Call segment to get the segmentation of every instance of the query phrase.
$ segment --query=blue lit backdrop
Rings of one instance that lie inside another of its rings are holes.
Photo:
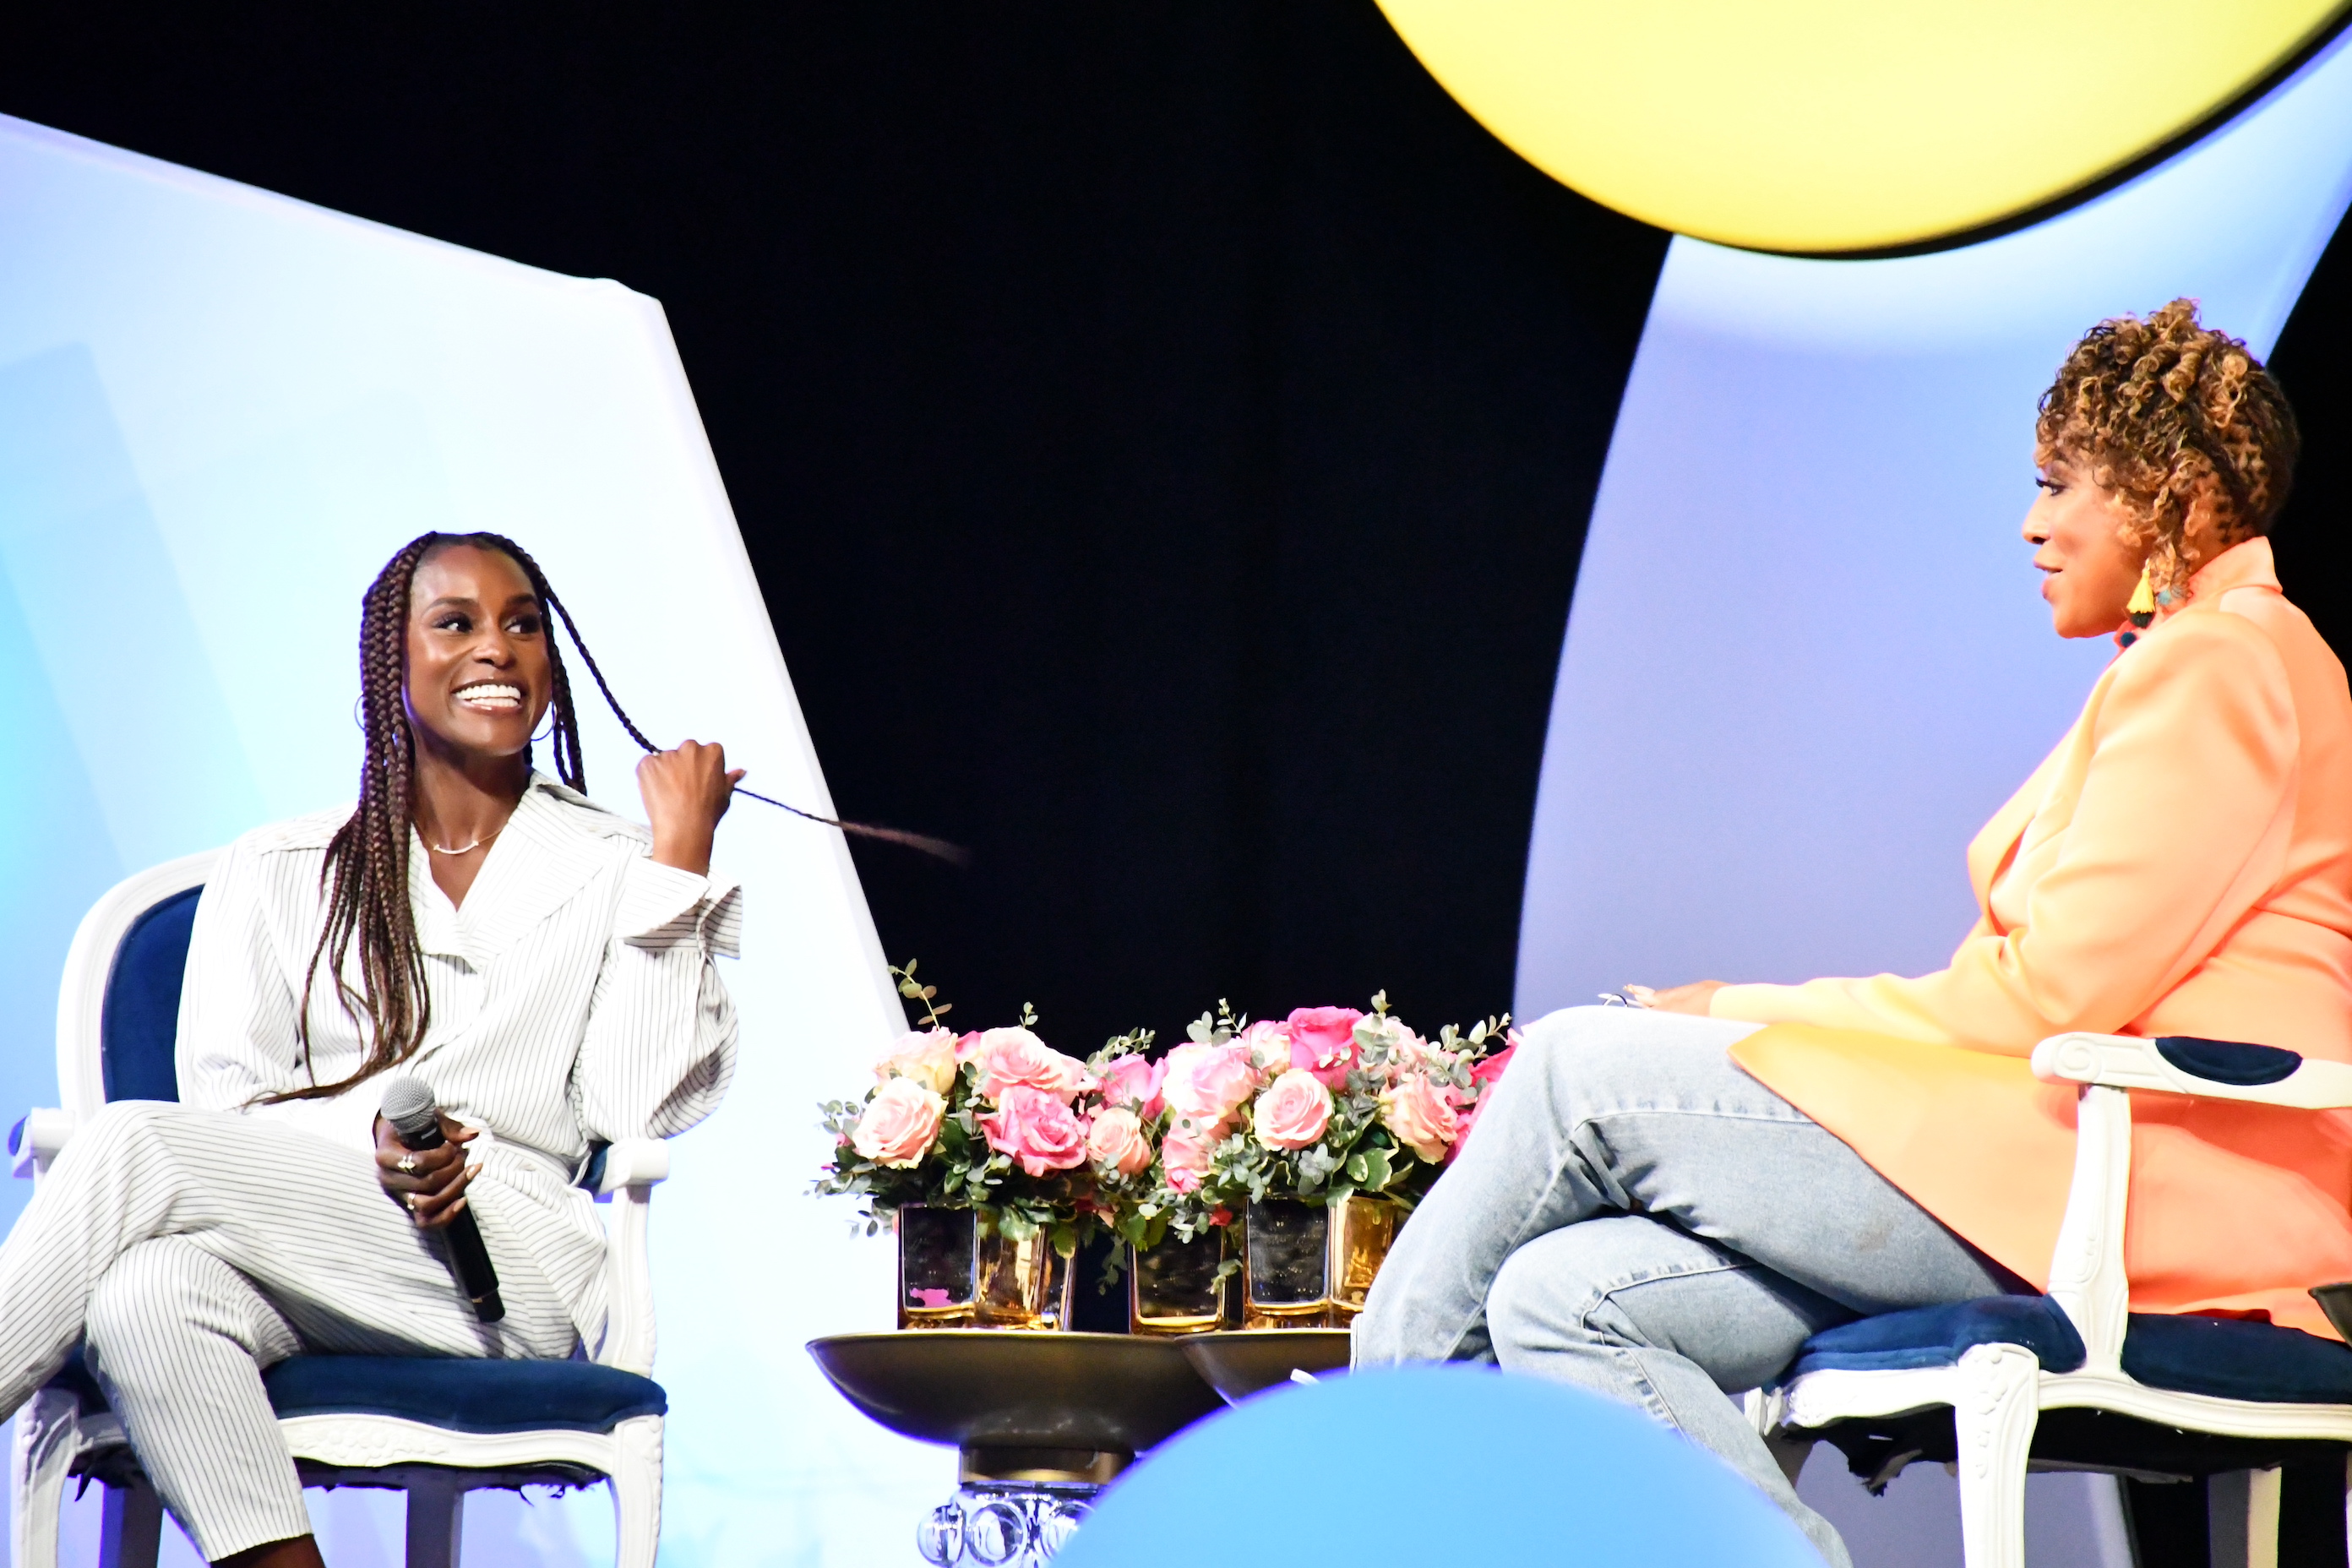
[[[2198,297],[2206,319],[2266,354],[2352,195],[2352,43],[2340,39],[2281,87],[2196,147],[2092,204],[2009,237],[1940,254],[1860,263],[1782,258],[1675,238],[1653,300],[1587,537],[1547,741],[1524,899],[1516,1011],[1531,1017],[1631,981],[1774,980],[1938,968],[1974,918],[1962,847],[2068,727],[2113,645],[2056,640],[2018,528],[2031,499],[2033,403],[2080,331],[2101,318]],[[1863,1563],[1958,1562],[1955,1509],[1941,1474],[1916,1468],[1881,1505],[1816,1463],[1805,1495],[1838,1521]],[[2128,1563],[2106,1482],[2036,1478],[2037,1531],[2054,1560]]]

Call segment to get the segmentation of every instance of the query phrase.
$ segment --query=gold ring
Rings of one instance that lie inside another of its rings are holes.
[[[417,1194],[411,1193],[404,1195],[404,1203],[407,1209],[413,1214],[416,1211],[417,1202]]]
[[[414,1152],[404,1154],[396,1163],[396,1168],[405,1174],[414,1175],[417,1168],[417,1163]]]

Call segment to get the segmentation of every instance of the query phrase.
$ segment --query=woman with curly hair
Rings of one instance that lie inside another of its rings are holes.
[[[597,1142],[679,1133],[716,1108],[732,1074],[736,1016],[711,960],[737,951],[738,889],[709,877],[714,833],[739,778],[718,746],[689,742],[643,759],[636,773],[650,832],[587,800],[572,691],[552,625],[571,620],[535,561],[500,535],[427,533],[395,552],[362,600],[360,712],[365,741],[358,805],[256,828],[221,856],[195,911],[179,1023],[176,1102],[116,1101],[75,1133],[0,1250],[0,1410],[15,1409],[58,1372],[78,1342],[148,1478],[211,1562],[305,1568],[320,1564],[295,1466],[264,1390],[261,1369],[299,1352],[560,1359],[596,1343],[606,1324],[605,1233],[576,1180]],[[441,1147],[409,1152],[375,1109],[391,1068],[422,1080],[444,1112]],[[499,1277],[500,1309],[468,1302],[443,1238],[462,1212],[473,1213]],[[545,718],[558,778],[532,768],[533,734]]]
[[[2026,1058],[2043,1037],[2075,1030],[2249,1041],[2352,1061],[2352,704],[2343,666],[2277,584],[2267,532],[2287,498],[2299,438],[2285,398],[2242,342],[2200,326],[2193,303],[2179,300],[2147,318],[2105,321],[2080,341],[2042,401],[2034,449],[2042,492],[2023,523],[2057,635],[2123,644],[2070,732],[1968,847],[1979,917],[1946,968],[1927,975],[1628,990],[1635,1008],[1572,1008],[1535,1023],[1460,1157],[1402,1230],[1355,1331],[1358,1363],[1475,1358],[1582,1385],[1642,1408],[1717,1452],[1771,1496],[1838,1565],[1845,1551],[1725,1394],[1766,1384],[1810,1334],[1857,1317],[2044,1286],[2073,1166],[2074,1094],[2032,1079]],[[2305,1289],[2352,1276],[2352,1117],[2189,1099],[2137,1107],[2126,1265],[2135,1310],[2244,1314],[2334,1337]]]

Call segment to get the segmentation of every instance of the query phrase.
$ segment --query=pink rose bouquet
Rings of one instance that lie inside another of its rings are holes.
[[[1390,1013],[1384,994],[1373,997],[1370,1012],[1338,1006],[1299,1008],[1280,1021],[1239,1018],[1223,1006],[1192,1025],[1190,1042],[1171,1052],[1161,1089],[1169,1118],[1161,1140],[1161,1190],[1147,1207],[1164,1212],[1185,1236],[1249,1201],[1276,1197],[1326,1204],[1361,1193],[1412,1206],[1438,1175],[1475,1119],[1478,1100],[1500,1071],[1489,1053],[1510,1038],[1507,1017],[1489,1018],[1465,1032],[1447,1025],[1433,1042]]]
[[[874,1086],[861,1100],[831,1102],[822,1109],[835,1151],[814,1190],[863,1198],[870,1232],[909,1204],[971,1206],[1007,1237],[1018,1239],[1045,1229],[1066,1257],[1116,1213],[1121,1191],[1146,1182],[1156,1159],[1148,1119],[1157,1114],[1160,1074],[1140,1052],[1151,1040],[1147,1031],[1117,1039],[1088,1061],[1055,1050],[1035,1032],[1036,1017],[1026,1009],[1017,1025],[959,1035],[944,1026],[934,987],[918,984],[911,962],[898,974],[900,994],[923,1009],[922,1026],[894,1041],[873,1063]]]
[[[1412,1207],[1463,1144],[1517,1042],[1507,1016],[1424,1038],[1390,1011],[1383,993],[1365,1011],[1338,1006],[1300,1007],[1280,1019],[1247,1020],[1222,1004],[1189,1026],[1186,1039],[1155,1060],[1149,1029],[1117,1037],[1084,1060],[1051,1047],[1028,1010],[1014,1026],[957,1034],[945,1026],[933,987],[916,984],[911,963],[898,973],[901,994],[923,1010],[920,1024],[883,1049],[871,1067],[874,1086],[859,1100],[824,1107],[836,1150],[816,1190],[864,1198],[870,1229],[908,1204],[972,1205],[1014,1237],[1047,1229],[1065,1256],[1099,1226],[1144,1249],[1172,1230],[1188,1240],[1233,1220],[1250,1201],[1276,1197],[1324,1205],[1360,1194]]]

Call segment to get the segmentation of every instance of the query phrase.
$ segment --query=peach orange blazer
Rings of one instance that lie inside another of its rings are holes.
[[[1945,970],[1931,974],[1726,986],[1712,997],[1714,1016],[1771,1024],[1733,1047],[1735,1060],[1838,1136],[1947,1226],[2026,1279],[2044,1286],[2074,1156],[2074,1087],[2035,1081],[2024,1058],[2042,1037],[2069,1030],[2192,1036],[2284,1047],[2315,1057],[2352,1062],[2352,699],[2342,665],[2278,586],[2269,542],[2256,538],[2223,552],[2193,577],[2187,600],[2112,661],[2070,732],[1969,845],[1967,863],[1981,915]],[[2268,1312],[2273,1321],[2333,1336],[2305,1288],[2352,1278],[2352,1117],[2135,1093],[2133,1171],[2125,1248],[2135,1310]]]

